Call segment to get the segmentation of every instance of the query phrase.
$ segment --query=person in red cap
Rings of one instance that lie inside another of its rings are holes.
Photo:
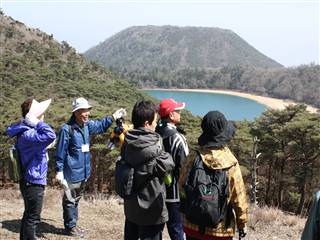
[[[162,100],[159,106],[159,112],[161,119],[158,124],[156,131],[160,134],[163,139],[163,145],[166,152],[170,153],[172,157],[175,164],[175,167],[168,179],[167,176],[166,187],[166,204],[169,214],[169,219],[167,223],[167,226],[170,237],[173,240],[180,240],[184,239],[184,234],[183,229],[182,218],[180,212],[180,200],[178,184],[179,180],[180,169],[183,163],[187,157],[189,153],[188,145],[184,136],[184,131],[176,126],[176,125],[180,123],[180,112],[185,106],[185,102],[176,102],[174,99],[171,98]]]

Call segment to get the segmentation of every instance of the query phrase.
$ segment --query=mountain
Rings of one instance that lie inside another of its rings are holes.
[[[312,105],[318,108],[320,107],[320,66],[313,64],[289,68],[283,67],[278,63],[262,54],[251,46],[232,31],[217,28],[158,26],[144,26],[140,27],[131,27],[122,31],[89,50],[84,54],[88,59],[103,65],[108,69],[120,75],[131,83],[141,87],[176,88],[224,89],[240,91],[253,94],[293,100],[293,101]]]
[[[267,68],[281,67],[281,64],[269,58],[261,53],[232,31],[218,28],[198,27],[153,26],[135,26],[124,30],[107,39],[103,42],[85,52],[86,57],[109,68],[124,68],[133,70],[140,69],[149,70],[154,68],[177,69],[190,67],[213,68],[227,66],[235,66],[240,65]]]

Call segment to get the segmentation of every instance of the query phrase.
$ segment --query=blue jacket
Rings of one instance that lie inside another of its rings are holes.
[[[82,129],[76,122],[74,116],[72,116],[68,123],[64,124],[61,129],[59,135],[59,139],[56,148],[56,172],[63,171],[65,179],[69,182],[74,183],[82,181],[88,179],[90,175],[90,152],[83,152],[81,147],[85,144],[89,145],[90,139],[89,135],[99,134],[105,132],[109,128],[113,121],[112,117],[108,116],[101,120],[92,121],[92,120],[85,123]]]
[[[19,152],[20,160],[22,165],[22,169],[24,174],[23,179],[30,183],[45,185],[47,184],[47,175],[48,165],[47,152],[46,148],[54,141],[56,137],[55,133],[51,127],[47,124],[40,121],[34,128],[28,125],[23,121],[10,126],[7,130],[7,134],[11,137],[17,136],[18,138],[16,145],[16,147]]]

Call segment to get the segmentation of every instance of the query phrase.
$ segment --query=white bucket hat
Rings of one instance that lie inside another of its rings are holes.
[[[50,99],[43,101],[39,103],[37,100],[33,99],[32,102],[31,106],[28,113],[33,115],[34,116],[38,117],[42,115],[46,110],[49,106],[52,100]]]
[[[76,99],[72,102],[72,112],[74,112],[78,110],[79,109],[91,109],[92,107],[85,98],[81,97]]]

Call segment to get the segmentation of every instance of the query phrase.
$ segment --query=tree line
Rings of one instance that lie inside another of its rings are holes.
[[[320,106],[320,65],[311,64],[309,65],[302,65],[297,67],[285,68],[259,68],[244,66],[227,66],[219,68],[185,68],[177,69],[155,68],[151,70],[139,69],[135,69],[117,66],[110,67],[110,70],[121,75],[123,78],[127,79],[132,83],[142,87],[177,88],[226,89],[252,93],[259,95],[274,97],[282,99],[289,99],[297,102],[309,104],[319,108]]]

